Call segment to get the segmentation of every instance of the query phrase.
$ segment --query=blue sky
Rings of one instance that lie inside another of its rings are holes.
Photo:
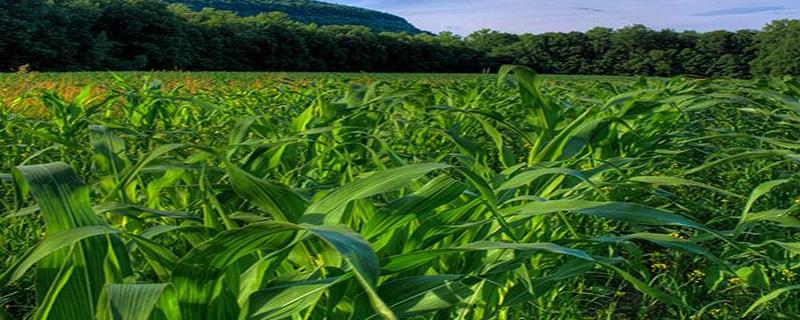
[[[759,29],[771,20],[787,18],[800,18],[800,0],[754,1],[750,0],[530,0],[326,0],[333,2],[380,10],[399,15],[421,28],[432,32],[449,31],[464,35],[484,27],[514,33],[560,31],[584,31],[596,26],[619,27],[639,23],[656,29],[669,28],[679,30],[694,30],[703,31],[718,30]]]

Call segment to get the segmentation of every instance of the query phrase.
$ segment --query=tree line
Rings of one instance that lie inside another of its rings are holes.
[[[416,34],[422,32],[403,18],[383,12],[351,6],[313,0],[161,0],[170,3],[184,4],[193,9],[200,10],[206,7],[235,12],[242,16],[253,16],[263,12],[279,11],[285,13],[293,20],[306,23],[315,23],[321,25],[359,25],[366,26],[374,31],[405,32]]]
[[[703,76],[747,77],[755,76],[800,75],[800,20],[776,20],[760,30],[697,32],[690,31],[654,30],[638,25],[618,29],[597,28],[584,32],[529,34],[512,34],[482,29],[463,38],[447,31],[439,34],[374,32],[363,26],[321,26],[293,21],[285,14],[275,12],[243,17],[231,12],[208,9],[193,11],[184,5],[169,4],[156,0],[0,0],[0,71],[12,71],[23,65],[43,71],[122,70],[217,70],[272,71],[459,72],[476,72],[508,63],[527,65],[542,73],[665,76],[681,74]]]

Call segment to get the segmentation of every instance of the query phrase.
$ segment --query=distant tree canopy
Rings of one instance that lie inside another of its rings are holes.
[[[169,3],[175,3],[184,4],[195,10],[200,10],[204,8],[210,8],[235,12],[242,16],[252,16],[267,12],[284,12],[293,20],[304,23],[315,23],[319,25],[359,25],[366,26],[377,32],[397,32],[420,33],[421,31],[401,17],[382,12],[355,7],[311,0],[163,0]]]
[[[756,58],[751,62],[753,74],[762,75],[800,75],[800,20],[779,20],[767,25],[763,31],[756,35],[755,40],[757,43],[758,53]]]
[[[242,17],[232,12],[209,9],[194,11],[188,7],[154,0],[0,0],[0,71],[10,71],[28,63],[33,70],[61,70],[66,71],[89,70],[271,70],[294,71],[378,71],[463,72],[480,70],[485,55],[465,46],[451,35],[392,33],[378,33],[365,26],[304,24],[290,19],[285,13],[274,12]]]
[[[668,76],[680,74],[703,76],[745,77],[756,76],[800,75],[800,20],[777,20],[760,31],[718,31],[703,33],[689,31],[655,30],[639,25],[619,29],[597,28],[584,32],[529,34],[518,35],[482,29],[463,38],[448,32],[438,34],[379,32],[366,26],[346,25],[321,25],[299,22],[280,12],[263,13],[243,17],[233,12],[205,8],[198,11],[183,4],[170,4],[157,0],[0,0],[0,71],[12,71],[23,65],[42,71],[115,70],[188,70],[430,72],[475,72],[509,63],[529,65],[540,73]],[[195,0],[199,2],[243,2],[220,0]],[[271,1],[246,0],[250,2],[266,3]]]
[[[670,30],[656,31],[641,25],[634,25],[616,30],[598,27],[585,32],[531,34],[515,35],[488,30],[482,30],[466,37],[467,47],[486,52],[493,61],[528,65],[542,73],[567,73],[623,75],[647,75],[666,76],[680,74],[703,76],[717,76],[746,77],[750,75],[750,64],[756,56],[756,37],[758,33],[754,31],[741,31],[737,32],[719,31],[699,33],[693,31],[677,32]]]

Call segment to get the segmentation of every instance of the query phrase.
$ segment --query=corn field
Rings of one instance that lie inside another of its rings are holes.
[[[266,80],[258,86],[216,84],[196,88],[168,87],[154,78],[126,79],[106,73],[103,88],[89,86],[67,95],[56,89],[29,90],[0,98],[0,306],[0,319],[756,319],[798,319],[800,315],[800,218],[800,141],[800,81],[792,79],[738,80],[652,79],[543,79],[525,67],[505,66],[497,77],[434,81],[401,78],[357,82],[335,77]]]

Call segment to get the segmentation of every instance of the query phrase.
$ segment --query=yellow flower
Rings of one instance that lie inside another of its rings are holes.
[[[695,269],[688,276],[689,281],[696,283],[701,283],[706,275],[703,271]]]
[[[796,277],[796,273],[791,270],[787,269],[783,269],[785,270],[781,270],[781,274],[785,280],[790,281],[794,281],[794,280]]]
[[[722,311],[721,309],[716,308],[714,309],[709,310],[709,314],[713,317],[715,317],[715,318],[721,315]]]
[[[739,285],[743,283],[742,279],[737,277],[736,277],[728,280],[731,285]]]
[[[662,272],[666,271],[669,267],[667,264],[659,262],[660,263],[655,263],[651,265],[651,270],[654,272]]]
[[[681,239],[688,239],[688,237],[684,235],[679,232],[671,232],[669,235],[674,238]]]

